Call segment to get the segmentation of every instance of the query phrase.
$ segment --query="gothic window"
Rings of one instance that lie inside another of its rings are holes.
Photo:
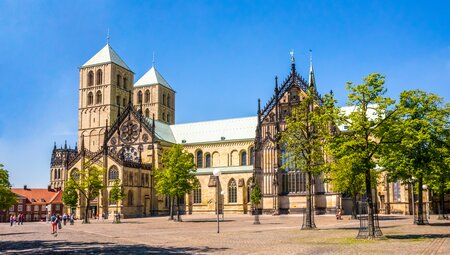
[[[145,92],[144,102],[147,103],[149,103],[150,99],[150,91],[147,89]]]
[[[143,95],[142,91],[139,91],[138,94],[138,103],[141,104],[142,104],[143,100]]]
[[[149,117],[150,113],[149,114],[149,109],[146,109],[145,112],[145,117]]]
[[[166,120],[164,111],[162,114],[162,119],[165,121]]]
[[[116,103],[119,107],[120,105],[120,96],[116,96]]]
[[[133,204],[133,191],[131,190],[129,190],[127,198],[128,198],[128,206],[132,206]]]
[[[197,158],[196,164],[197,162],[197,168],[203,168],[203,152],[200,150],[198,150],[196,154]]]
[[[90,86],[94,85],[94,75],[93,71],[89,71],[88,76],[88,86]]]
[[[119,175],[119,173],[118,169],[114,166],[110,168],[109,173],[109,180],[114,180],[118,179]]]
[[[237,188],[236,181],[233,179],[231,179],[228,185],[228,202],[231,203],[237,203]]]
[[[199,186],[195,189],[193,191],[193,203],[196,204],[200,204],[201,202],[201,186],[199,183]]]
[[[206,168],[210,168],[211,166],[211,154],[207,153],[206,155],[205,153],[205,166]]]
[[[133,186],[133,174],[131,171],[129,174],[128,181],[129,179],[129,183],[127,183],[131,186]]]
[[[55,179],[56,181],[57,177],[57,168],[56,170],[55,168],[54,173],[53,179]]]
[[[117,86],[120,87],[121,85],[121,78],[120,74],[117,74]]]
[[[163,94],[163,105],[167,104],[166,103],[166,96],[167,95]]]
[[[170,107],[170,95],[167,95],[167,106]]]
[[[102,102],[102,95],[101,91],[97,91],[96,94],[96,104],[101,104]]]
[[[74,180],[78,180],[80,177],[79,173],[77,169],[75,169],[71,171],[71,176]]]
[[[170,117],[169,116],[171,115],[167,114],[166,118],[167,122],[170,122]]]
[[[250,165],[254,165],[254,147],[251,147],[250,150]]]
[[[123,86],[124,90],[127,90],[127,78],[125,77],[123,77]]]
[[[102,78],[103,74],[101,69],[99,69],[98,71],[97,69],[96,76],[96,84],[98,85],[102,84]]]
[[[242,151],[241,154],[241,165],[243,166],[247,165],[247,153],[246,151]]]
[[[87,101],[87,105],[92,105],[94,100],[94,97],[92,92],[89,92],[88,94]]]

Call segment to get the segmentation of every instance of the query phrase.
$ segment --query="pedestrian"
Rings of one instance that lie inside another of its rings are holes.
[[[18,223],[19,225],[23,225],[23,217],[24,217],[22,213],[20,213],[18,217]]]
[[[57,232],[57,218],[55,214],[51,214],[53,215],[50,218],[50,219],[52,230],[52,234],[56,234]]]
[[[57,218],[58,229],[62,229],[62,225],[61,221],[62,221],[61,217],[58,213]]]
[[[17,218],[15,214],[13,216],[13,224],[16,223],[17,223]]]
[[[64,227],[66,224],[67,219],[67,215],[68,214],[64,213],[63,217],[63,221]]]
[[[14,223],[14,218],[12,214],[10,216],[10,226],[12,227]]]
[[[74,214],[73,212],[70,216],[70,225],[74,225]]]

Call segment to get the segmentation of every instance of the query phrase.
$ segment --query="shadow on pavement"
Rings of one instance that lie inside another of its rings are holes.
[[[408,219],[407,217],[395,216],[379,216],[379,220],[387,221],[388,220],[401,220]]]
[[[449,238],[450,236],[450,234],[426,234],[422,235],[412,234],[408,234],[406,235],[385,235],[386,238],[391,239],[403,240],[408,239],[414,239],[429,238],[433,238],[431,239],[438,238]]]
[[[192,219],[188,220],[183,220],[183,222],[191,222],[196,223],[213,222],[217,222],[217,219]],[[224,220],[220,219],[221,224],[223,222],[235,222],[235,220]]]
[[[81,242],[59,241],[43,241],[40,240],[36,241],[0,241],[0,254],[5,251],[9,254],[91,254],[186,254],[201,253],[222,252],[229,248],[192,247],[154,247],[141,244],[128,245],[122,244],[117,244],[106,242]]]
[[[15,233],[0,233],[0,236],[10,236],[17,235],[32,234],[37,232],[17,232]]]
[[[431,223],[428,225],[433,226],[450,226],[450,222],[441,222],[437,223]]]

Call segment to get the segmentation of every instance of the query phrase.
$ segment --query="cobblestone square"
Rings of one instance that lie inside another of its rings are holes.
[[[450,222],[431,219],[429,226],[416,226],[411,224],[412,219],[408,216],[382,216],[380,223],[384,236],[380,241],[355,240],[360,221],[350,220],[346,217],[339,222],[332,216],[315,216],[318,230],[300,231],[302,219],[300,215],[261,216],[261,225],[252,225],[253,219],[250,215],[225,215],[225,220],[220,222],[220,233],[216,234],[217,228],[215,215],[183,215],[183,222],[173,222],[164,217],[126,219],[120,224],[113,224],[109,221],[93,220],[91,224],[82,224],[79,220],[73,226],[69,225],[63,226],[56,237],[50,233],[51,225],[44,223],[26,223],[22,226],[0,223],[0,254],[51,254],[55,253],[74,254],[212,254],[377,254],[450,254]]]

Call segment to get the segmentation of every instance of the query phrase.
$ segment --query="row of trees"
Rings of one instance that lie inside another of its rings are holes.
[[[332,92],[319,99],[313,85],[307,89],[305,98],[286,120],[286,130],[282,135],[281,141],[286,147],[290,161],[307,173],[307,228],[314,228],[311,199],[312,189],[312,176],[325,172],[336,191],[344,192],[353,196],[354,206],[353,215],[356,216],[356,197],[360,194],[366,193],[368,205],[368,226],[369,238],[375,237],[374,217],[374,207],[372,190],[376,183],[378,173],[374,170],[379,163],[388,172],[391,181],[398,180],[406,182],[412,178],[417,180],[417,189],[419,196],[417,224],[423,224],[422,184],[427,183],[434,191],[442,196],[450,187],[450,131],[448,127],[450,108],[448,104],[444,104],[442,98],[432,93],[427,93],[419,90],[403,91],[398,102],[386,96],[385,77],[376,73],[366,76],[362,84],[347,83],[348,99],[347,104],[353,109],[346,113],[339,110]],[[338,131],[337,126],[346,126],[346,130]]]

